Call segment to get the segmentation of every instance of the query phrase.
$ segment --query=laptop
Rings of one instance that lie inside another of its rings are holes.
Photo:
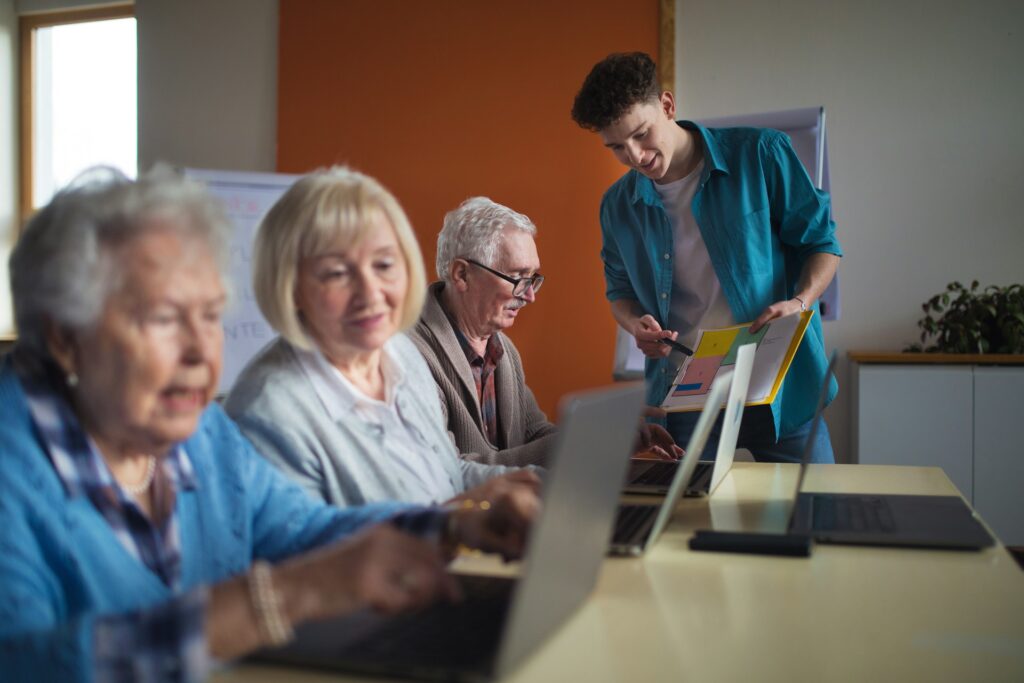
[[[887,494],[852,494],[804,492],[802,486],[811,455],[812,445],[822,420],[831,376],[836,363],[836,353],[833,352],[819,397],[815,416],[803,456],[788,528],[790,533],[810,535],[816,543],[968,550],[979,550],[994,544],[994,539],[980,522],[972,510],[960,496],[897,495]]]
[[[431,680],[482,681],[507,675],[544,641],[579,607],[593,588],[604,556],[624,473],[645,398],[642,384],[570,395],[562,402],[560,427],[550,469],[545,479],[543,510],[530,533],[521,578],[456,575],[466,599],[457,604],[444,603],[398,617],[386,617],[367,611],[356,615],[299,625],[295,640],[281,648],[263,650],[254,657],[265,662]]]
[[[720,372],[714,380],[687,447],[685,456],[677,466],[667,494],[659,504],[632,504],[620,506],[608,553],[616,555],[641,555],[652,546],[671,517],[681,496],[692,491],[691,478],[724,402],[726,407],[715,460],[708,481],[711,494],[731,468],[733,461],[756,348],[756,344],[746,344],[738,349],[734,366]]]
[[[712,461],[698,461],[686,485],[685,496],[698,496],[711,493],[725,477],[732,465],[748,387],[756,348],[756,344],[748,344],[738,348],[736,360],[732,370],[737,373],[734,382],[741,382],[734,390],[730,390],[730,397],[723,421],[716,458]],[[668,461],[652,462],[634,461],[629,469],[622,493],[631,494],[666,495],[674,480],[680,463]]]
[[[712,495],[731,469],[734,460],[737,442],[755,357],[756,344],[750,343],[739,347],[733,369],[733,378],[723,419],[720,437],[714,466],[707,493]]]
[[[667,494],[680,465],[680,461],[648,461],[638,459],[631,461],[621,492],[625,494],[658,496]],[[691,476],[692,480],[686,491],[686,495],[702,495],[708,491],[714,463],[710,461],[698,461]]]
[[[674,470],[674,475],[666,495],[659,504],[627,504],[619,506],[609,545],[609,555],[641,555],[653,545],[668,522],[684,491],[685,483],[689,481],[710,434],[714,423],[726,398],[726,394],[733,383],[733,370],[728,370],[721,373],[714,379],[706,401],[687,445],[685,455]]]

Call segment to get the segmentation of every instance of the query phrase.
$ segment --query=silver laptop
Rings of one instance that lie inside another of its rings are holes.
[[[508,674],[569,617],[592,591],[606,550],[621,484],[644,401],[644,388],[640,384],[572,395],[562,401],[562,418],[551,467],[545,479],[543,509],[531,532],[520,579],[458,575],[466,599],[456,604],[439,604],[419,612],[395,618],[368,613],[303,625],[296,629],[296,640],[282,648],[259,652],[256,659],[295,665],[433,680],[487,680]]]
[[[741,390],[742,398],[738,403],[730,398],[723,421],[717,454],[714,460],[698,461],[686,481],[684,495],[697,496],[712,493],[731,468],[735,452],[735,446],[739,431],[756,348],[756,344],[747,344],[737,350],[736,362],[731,369],[738,373],[737,380],[743,383]],[[667,493],[675,478],[680,463],[665,461],[633,461],[628,471],[622,492],[628,494],[662,495]]]
[[[721,372],[714,380],[699,418],[686,447],[686,454],[678,466],[666,495],[659,504],[632,504],[620,506],[608,552],[617,555],[641,555],[654,544],[669,521],[691,478],[724,402],[726,406],[716,457],[710,479],[710,493],[723,480],[732,466],[752,369],[756,344],[748,344],[738,348],[735,366]]]
[[[733,379],[726,405],[714,467],[707,494],[712,495],[731,469],[735,457],[736,447],[752,372],[757,344],[751,343],[739,347],[733,369]]]
[[[836,355],[833,351],[803,456],[788,528],[790,534],[810,535],[816,543],[911,547],[964,550],[978,550],[992,545],[995,541],[960,496],[897,495],[889,494],[851,494],[804,492],[802,488],[815,437],[822,421],[830,379],[836,363]]]
[[[660,496],[667,494],[682,461],[666,461],[635,459],[630,463],[622,488],[622,494]],[[685,495],[698,496],[708,493],[714,464],[712,460],[697,461],[685,491]]]

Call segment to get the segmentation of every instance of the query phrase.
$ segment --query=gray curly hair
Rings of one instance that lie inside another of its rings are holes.
[[[450,278],[450,267],[456,258],[470,258],[493,267],[501,236],[505,229],[518,229],[535,236],[537,231],[535,224],[526,216],[483,196],[468,198],[455,209],[446,214],[437,244],[436,267],[438,277],[447,282]]]
[[[216,259],[226,289],[231,228],[218,204],[199,183],[184,178],[168,167],[159,166],[133,181],[111,167],[93,167],[83,172],[57,194],[27,224],[9,260],[9,275],[21,357],[37,367],[51,358],[46,340],[49,323],[70,329],[87,329],[96,323],[111,292],[117,287],[124,270],[113,254],[115,248],[147,229],[148,219],[156,217],[179,219],[163,223],[206,242]]]

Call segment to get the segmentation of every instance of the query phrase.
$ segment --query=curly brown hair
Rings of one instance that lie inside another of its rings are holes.
[[[575,98],[571,114],[574,121],[580,126],[592,131],[600,131],[620,119],[634,104],[656,100],[660,93],[656,63],[644,52],[612,53],[592,68]]]

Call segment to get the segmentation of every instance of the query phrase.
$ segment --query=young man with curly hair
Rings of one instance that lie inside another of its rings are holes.
[[[593,67],[576,96],[571,115],[578,125],[596,133],[628,171],[605,192],[600,209],[607,298],[616,321],[633,336],[645,356],[649,403],[658,404],[666,396],[679,361],[662,339],[672,339],[693,347],[698,328],[715,328],[753,321],[752,331],[777,318],[812,308],[833,277],[841,252],[830,216],[830,197],[814,187],[786,135],[774,130],[749,128],[710,129],[686,120],[677,121],[674,94],[659,89],[654,61],[644,53],[612,54]],[[747,410],[738,445],[750,450],[758,461],[781,462],[800,460],[827,367],[821,324],[815,315],[774,404]],[[678,443],[686,443],[698,414],[674,413],[668,416],[668,430]],[[813,462],[834,462],[828,429],[819,429],[813,448]],[[832,377],[829,402],[838,389]]]

